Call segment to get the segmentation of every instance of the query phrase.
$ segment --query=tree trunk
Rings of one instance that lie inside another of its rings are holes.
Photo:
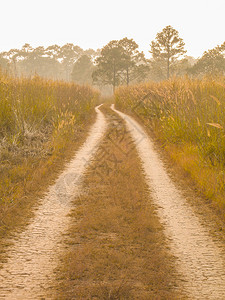
[[[170,58],[168,58],[167,63],[167,79],[169,79],[170,75]]]
[[[115,62],[115,58],[113,61],[113,95],[115,92],[116,81],[116,77]]]
[[[14,58],[13,61],[13,74],[15,78],[17,78],[17,74],[18,76],[17,71],[16,61]]]
[[[128,66],[126,72],[127,70],[127,86],[129,86],[129,69]]]

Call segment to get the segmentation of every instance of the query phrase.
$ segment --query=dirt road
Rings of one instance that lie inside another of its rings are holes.
[[[167,173],[159,156],[156,151],[152,142],[143,129],[133,118],[115,110],[126,122],[128,128],[136,144],[140,157],[142,161],[149,187],[153,194],[155,201],[159,208],[158,211],[162,222],[165,226],[169,244],[177,260],[177,268],[181,275],[180,285],[184,287],[191,299],[225,299],[225,259],[224,246],[219,241],[213,240],[208,232],[200,223],[198,218],[194,213],[180,192],[173,183]]]
[[[8,261],[0,267],[0,299],[24,299],[38,299],[45,298],[47,294],[51,295],[51,286],[54,279],[53,272],[58,262],[57,258],[61,249],[61,238],[68,225],[68,214],[71,208],[70,202],[79,192],[79,188],[82,177],[88,163],[94,155],[97,149],[99,143],[106,129],[106,123],[104,115],[96,107],[97,119],[90,132],[88,138],[53,186],[51,186],[48,193],[36,211],[35,216],[32,222],[23,233],[17,235],[10,241],[14,244],[8,251]]]
[[[88,164],[93,157],[103,136],[107,126],[105,118],[101,111],[97,107],[97,121],[93,126],[85,143],[81,148],[54,185],[50,187],[49,192],[37,208],[35,216],[32,222],[23,233],[17,234],[12,241],[13,245],[8,250],[8,260],[0,267],[0,299],[51,299],[51,294],[54,278],[54,269],[57,265],[59,254],[62,249],[62,236],[67,229],[69,220],[68,215],[71,209],[71,201],[80,191],[80,186],[84,172]],[[206,228],[201,223],[181,193],[173,183],[166,170],[150,139],[140,125],[130,117],[115,110],[126,122],[127,128],[132,136],[143,164],[143,168],[149,188],[157,205],[159,217],[165,228],[165,233],[168,239],[168,245],[175,257],[177,269],[180,276],[178,283],[179,288],[184,290],[190,299],[225,299],[225,259],[224,246],[217,239],[212,239]]]

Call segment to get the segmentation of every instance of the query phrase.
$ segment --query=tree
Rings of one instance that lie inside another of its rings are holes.
[[[46,59],[45,56],[45,50],[43,46],[40,46],[36,48],[32,49],[29,45],[30,44],[25,44],[22,49],[20,53],[22,54],[20,54],[23,59],[19,61],[20,70],[27,75],[32,75],[37,74],[41,76],[43,76],[44,63]],[[27,45],[28,45],[28,47],[24,47]]]
[[[61,60],[61,63],[64,74],[65,80],[70,80],[70,76],[72,71],[73,66],[75,62],[83,53],[83,49],[82,49],[78,46],[76,46],[70,43],[68,43],[61,47],[58,58]]]
[[[50,58],[54,59],[58,59],[58,58],[60,54],[61,49],[60,46],[59,47],[56,43],[55,45],[48,46],[46,49],[46,56],[47,54]]]
[[[16,77],[18,76],[18,68],[17,64],[18,60],[21,56],[21,51],[17,49],[13,49],[9,50],[10,51],[4,53],[4,55],[9,61],[9,69],[11,74]]]
[[[6,58],[5,57],[5,52],[1,53],[0,54],[0,73],[1,75],[1,71],[8,71],[9,64],[9,60]]]
[[[178,58],[179,58],[186,53],[186,50],[184,50],[184,45],[183,39],[179,37],[179,35],[178,31],[173,28],[173,27],[169,25],[156,35],[156,37],[155,41],[152,41],[151,46],[150,44],[151,48],[150,54],[151,52],[153,59],[153,65],[157,66],[161,70],[162,74],[164,74],[166,69],[167,80],[170,76],[170,72],[171,66],[172,66],[177,62]]]
[[[94,68],[93,62],[92,62],[91,58],[87,55],[82,55],[75,63],[73,67],[73,69],[71,75],[72,80],[73,80],[80,84],[84,84],[86,83],[91,84],[92,82],[92,75]]]
[[[103,85],[112,85],[113,87],[113,91],[115,91],[115,87],[120,84],[121,77],[120,79],[120,74],[123,68],[122,57],[123,51],[122,46],[118,45],[118,41],[114,40],[110,42],[101,50],[101,52],[100,56],[96,59],[96,70],[94,71],[92,76],[93,78],[94,83],[99,83]]]
[[[128,86],[130,82],[136,80],[138,81],[143,79],[146,77],[148,70],[148,66],[147,66],[145,57],[143,53],[144,52],[139,52],[137,43],[132,39],[124,38],[118,42],[118,45],[122,47],[122,63],[125,75],[125,81],[127,86]]]
[[[204,52],[203,56],[199,59],[195,65],[191,68],[189,72],[194,75],[199,75],[201,76],[207,74],[216,75],[225,73],[225,43],[220,46],[217,46],[214,48]]]
[[[114,40],[107,44],[101,51],[100,56],[96,60],[96,69],[93,74],[93,80],[104,85],[108,84],[113,85],[113,90],[115,90],[115,87],[121,84],[125,84],[129,85],[130,81],[139,81],[146,77],[148,69],[145,58],[143,53],[138,51],[138,46],[133,39],[124,38],[124,39],[118,41]]]
[[[83,54],[88,56],[89,57],[93,60],[95,60],[99,55],[100,57],[100,53],[101,51],[102,50],[98,49],[96,51],[90,48],[90,49],[85,50],[84,49]]]
[[[32,46],[30,44],[26,43],[22,46],[21,52],[26,53],[31,53],[33,50]]]
[[[188,74],[190,69],[192,68],[195,63],[196,63],[197,59],[194,59],[196,58],[190,56],[186,56],[185,58],[176,61],[171,68],[171,71],[174,75],[179,76],[183,76]]]

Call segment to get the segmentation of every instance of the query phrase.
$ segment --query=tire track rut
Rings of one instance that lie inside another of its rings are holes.
[[[83,174],[89,162],[95,153],[106,129],[106,121],[104,116],[97,106],[96,110],[97,114],[97,119],[90,131],[86,141],[71,161],[57,180],[55,184],[51,186],[47,194],[40,205],[36,208],[35,216],[24,232],[17,234],[10,242],[14,243],[7,251],[8,257],[7,262],[0,266],[0,299],[27,299],[51,299],[54,277],[54,269],[57,265],[60,251],[63,251],[62,242],[62,236],[68,227],[69,223],[68,213],[70,212],[72,199],[78,194]]]
[[[138,152],[143,163],[143,167],[147,180],[150,189],[153,194],[153,197],[158,208],[159,217],[164,225],[169,245],[176,258],[177,271],[181,274],[181,279],[178,283],[180,287],[183,287],[190,299],[225,299],[225,256],[224,245],[218,240],[212,238],[204,226],[202,226],[198,218],[180,192],[171,180],[160,158],[156,151],[152,142],[143,129],[133,118],[117,110],[112,105],[112,109],[120,115],[126,122],[127,128],[136,144]]]

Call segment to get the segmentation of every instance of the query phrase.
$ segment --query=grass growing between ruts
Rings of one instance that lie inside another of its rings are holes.
[[[71,214],[71,226],[66,237],[68,247],[61,260],[62,264],[58,271],[57,299],[176,299],[177,295],[174,288],[175,284],[175,272],[173,266],[173,260],[166,245],[162,226],[159,222],[155,208],[151,201],[150,193],[145,182],[138,156],[130,137],[126,131],[123,121],[108,109],[102,108],[109,117],[110,125],[107,133],[94,160],[89,167],[84,180],[82,194],[74,200],[74,209]]]
[[[62,168],[66,160],[70,158],[85,136],[88,128],[94,117],[94,107],[98,96],[97,92],[88,87],[81,87],[76,84],[46,80],[36,77],[32,79],[18,79],[6,77],[2,75],[0,78],[0,246],[4,237],[27,223],[32,213],[32,207],[43,194]]]

